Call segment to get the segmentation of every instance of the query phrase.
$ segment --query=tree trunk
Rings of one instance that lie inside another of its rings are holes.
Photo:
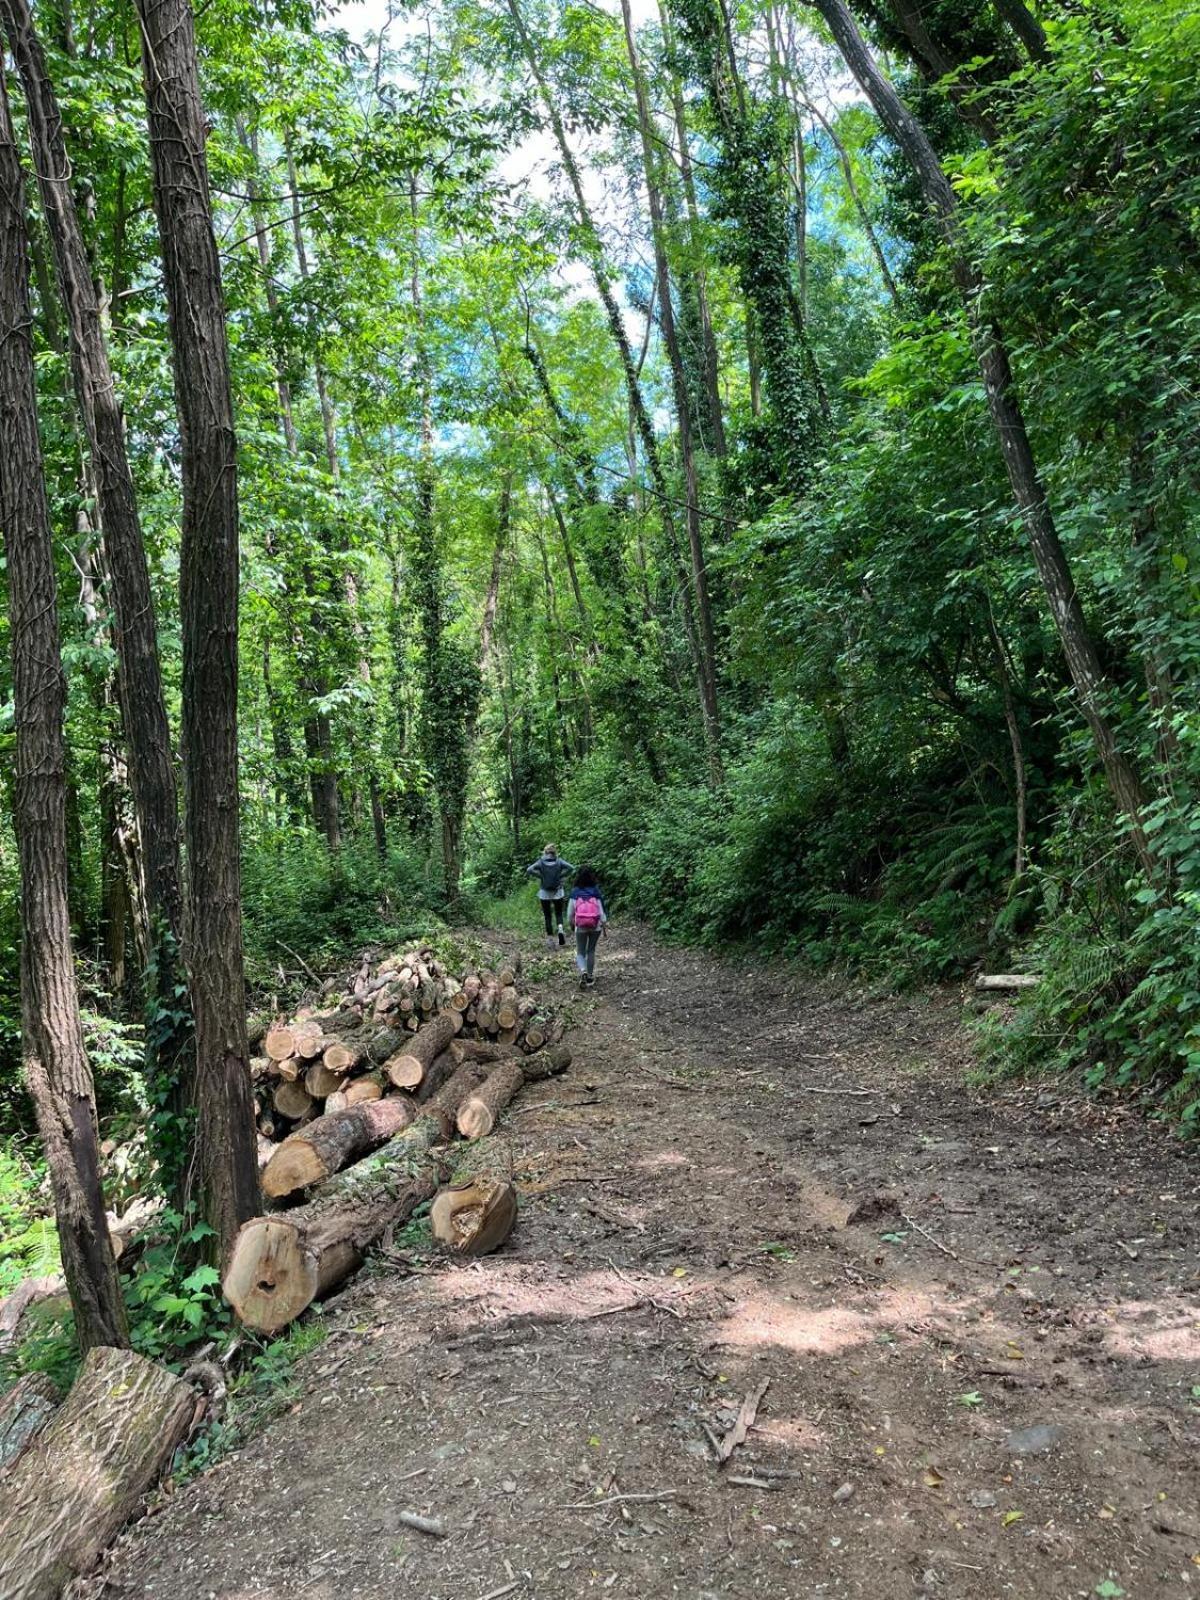
[[[323,1115],[291,1135],[279,1145],[262,1175],[263,1194],[279,1200],[324,1180],[378,1146],[384,1144],[414,1120],[415,1106],[406,1096],[394,1095],[366,1101],[339,1112]]]
[[[492,643],[497,611],[502,563],[510,535],[512,491],[513,476],[510,470],[505,475],[501,489],[497,523],[497,532],[492,557],[491,569],[480,629],[478,662],[480,679],[484,679],[491,661]]]
[[[996,11],[1020,41],[1032,60],[1042,62],[1049,58],[1048,40],[1044,29],[1039,21],[1022,0],[994,0]]]
[[[1020,509],[1037,571],[1062,645],[1083,716],[1088,723],[1117,807],[1126,820],[1143,874],[1152,879],[1159,875],[1141,819],[1144,799],[1139,779],[1118,743],[1105,706],[1108,684],[1086,621],[1033,452],[1003,340],[981,306],[983,283],[968,255],[958,216],[956,198],[927,136],[878,67],[843,0],[811,0],[827,22],[850,70],[871,102],[885,129],[913,165],[927,205],[941,226],[949,248],[991,414],[1013,494]]]
[[[424,1026],[384,1062],[384,1071],[396,1087],[416,1088],[435,1059],[453,1040],[464,1024],[462,1014],[455,1010],[446,1010]]]
[[[715,636],[703,540],[698,476],[695,457],[694,434],[686,371],[675,321],[663,208],[649,101],[635,38],[630,0],[621,0],[625,35],[636,104],[650,214],[660,320],[670,364],[685,483],[686,513],[698,634],[697,669],[711,780],[716,787],[724,781],[721,759]]]
[[[702,682],[703,665],[692,594],[671,508],[672,504],[650,415],[645,401],[622,316],[605,264],[600,239],[586,198],[579,167],[520,8],[520,0],[506,0],[558,147],[561,159],[576,202],[592,274],[620,360],[628,395],[631,415],[644,452],[664,532],[679,579],[682,620],[698,682]]]
[[[26,0],[2,0],[5,27],[25,93],[30,135],[61,300],[66,313],[74,394],[86,434],[110,580],[108,586],[123,724],[129,755],[129,778],[140,840],[155,992],[145,998],[154,1016],[146,1034],[152,1042],[151,1066],[159,1064],[169,1082],[186,1081],[191,1071],[191,1028],[186,1006],[180,1002],[179,953],[183,928],[178,806],[171,741],[158,649],[154,603],[117,391],[106,348],[99,303],[71,185],[72,166],[63,135],[63,120]]]
[[[1012,752],[1016,835],[1013,878],[1010,894],[1016,890],[1024,876],[1026,865],[1027,807],[1027,773],[1024,747],[1011,680],[1008,655],[994,618],[989,599],[988,624],[1002,697],[1003,714]]]
[[[524,1057],[520,1061],[524,1078],[527,1083],[537,1082],[553,1076],[558,1076],[569,1068],[572,1062],[572,1053],[566,1045],[555,1044]]]
[[[836,153],[843,172],[849,195],[858,213],[860,222],[878,266],[882,280],[893,302],[899,301],[899,290],[891,271],[877,233],[871,221],[856,181],[850,156],[828,120],[811,99],[804,97],[802,103],[820,124]]]
[[[68,908],[63,721],[67,690],[61,664],[52,537],[38,427],[22,173],[0,68],[0,516],[8,571],[10,643],[16,744],[14,810],[20,865],[22,943],[21,972],[23,1043],[27,1076],[49,1167],[63,1261],[81,1349],[127,1343],[125,1315],[105,1218],[93,1084],[80,1021]]]
[[[0,1594],[7,1600],[56,1600],[73,1578],[88,1573],[170,1462],[193,1417],[196,1395],[191,1386],[141,1355],[110,1348],[91,1349],[65,1402],[41,1435],[4,1478],[0,1509]]]
[[[187,945],[196,1029],[197,1164],[202,1210],[223,1252],[240,1224],[258,1210],[259,1189],[246,1032],[240,891],[237,719],[238,540],[236,446],[220,268],[212,220],[205,149],[206,125],[201,99],[190,0],[138,0],[155,201],[163,253],[182,455],[181,620],[183,639],[183,748],[188,856]]]
[[[517,1218],[517,1198],[515,1188],[509,1182],[478,1176],[442,1190],[435,1199],[430,1212],[430,1223],[434,1239],[454,1254],[472,1256],[488,1254],[498,1248],[510,1234]]]
[[[484,1137],[492,1132],[499,1113],[520,1090],[525,1081],[521,1063],[513,1060],[498,1065],[490,1072],[486,1081],[476,1092],[464,1100],[457,1113],[457,1128],[462,1137],[473,1140]]]
[[[919,0],[890,0],[890,9],[909,43],[915,63],[929,81],[945,80],[944,86],[961,117],[988,144],[994,143],[999,135],[999,127],[980,99],[978,86],[960,64],[951,59],[933,37],[926,25]]]
[[[702,433],[713,455],[723,458],[727,452],[720,381],[719,358],[711,316],[699,206],[691,155],[685,103],[678,74],[673,65],[669,69],[672,108],[678,146],[678,165],[683,186],[688,227],[689,274],[694,284],[702,350],[703,390],[705,401]],[[658,11],[668,56],[674,57],[677,49],[669,12],[663,0],[659,0]]]

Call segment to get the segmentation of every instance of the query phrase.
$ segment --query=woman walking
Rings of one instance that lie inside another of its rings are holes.
[[[525,869],[526,875],[536,877],[539,883],[538,898],[542,907],[548,945],[553,946],[556,925],[558,945],[565,945],[563,921],[565,898],[564,881],[576,870],[574,866],[560,857],[555,844],[547,844],[538,860]]]
[[[606,933],[608,918],[595,871],[589,867],[581,867],[578,872],[575,885],[570,896],[567,913],[568,923],[575,931],[576,945],[576,964],[580,974],[580,988],[591,988],[595,982],[594,970],[596,950],[601,936]]]

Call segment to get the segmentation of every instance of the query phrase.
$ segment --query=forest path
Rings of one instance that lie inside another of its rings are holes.
[[[1036,1086],[980,1093],[963,1086],[968,1057],[956,1005],[939,1000],[871,1001],[834,985],[664,949],[644,930],[622,928],[601,945],[597,993],[573,999],[568,958],[525,947],[543,991],[572,1006],[575,1063],[564,1079],[527,1089],[479,1157],[514,1174],[523,1193],[519,1229],[500,1256],[409,1276],[378,1266],[327,1307],[328,1339],[300,1365],[300,1400],[234,1457],[173,1496],[119,1546],[107,1575],[111,1593],[175,1600],[413,1595],[421,1600],[571,1600],[594,1591],[638,1599],[919,1595],[949,1600],[1100,1595],[1142,1600],[1200,1589],[1200,1311],[1196,1301],[1200,1190],[1194,1158],[1136,1120]],[[754,1428],[722,1469],[707,1438],[727,1432],[742,1400],[769,1379]],[[406,1529],[403,1510],[436,1516],[451,1532],[443,1541]]]

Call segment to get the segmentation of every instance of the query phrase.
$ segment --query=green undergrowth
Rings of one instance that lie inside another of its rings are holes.
[[[180,1484],[216,1465],[294,1403],[300,1391],[296,1367],[300,1360],[321,1346],[326,1336],[326,1325],[316,1316],[293,1325],[285,1334],[274,1340],[251,1340],[247,1350],[241,1351],[234,1376],[230,1379],[224,1414],[207,1425],[176,1459],[173,1478]]]
[[[571,861],[597,869],[613,916],[645,919],[665,941],[796,960],[845,974],[879,992],[970,981],[976,971],[1036,971],[1040,987],[992,1009],[975,1025],[979,1078],[1068,1074],[1091,1090],[1127,1094],[1184,1134],[1200,1130],[1200,944],[1194,935],[1200,896],[1200,817],[1161,802],[1148,813],[1163,876],[1153,888],[1139,880],[1101,792],[1069,778],[1041,795],[1031,822],[1026,870],[1014,878],[1012,807],[1001,790],[949,787],[937,766],[903,772],[866,766],[832,774],[819,746],[792,728],[769,723],[731,764],[724,789],[715,793],[701,782],[656,784],[604,751],[577,768],[569,793],[526,829],[527,836],[554,838]],[[481,850],[475,865],[479,914],[498,927],[537,931],[537,909],[518,854],[498,835]]]

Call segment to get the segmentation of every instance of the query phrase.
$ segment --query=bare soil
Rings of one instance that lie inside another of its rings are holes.
[[[523,1208],[516,1233],[498,1256],[411,1272],[379,1261],[325,1308],[329,1338],[300,1365],[301,1398],[238,1454],[170,1497],[121,1543],[107,1571],[107,1592],[172,1600],[421,1596],[425,1600],[717,1597],[1153,1597],[1200,1593],[1200,1177],[1194,1156],[1127,1112],[1090,1104],[1065,1084],[968,1089],[969,1048],[955,997],[880,1001],[822,982],[661,948],[643,929],[619,929],[602,944],[595,994],[575,995],[569,959],[554,953],[543,991],[573,1010],[575,1063],[565,1078],[527,1089],[471,1163],[516,1176]],[[755,1421],[723,1467],[713,1449],[765,1382]],[[405,1526],[406,1511],[438,1519],[444,1539]]]

